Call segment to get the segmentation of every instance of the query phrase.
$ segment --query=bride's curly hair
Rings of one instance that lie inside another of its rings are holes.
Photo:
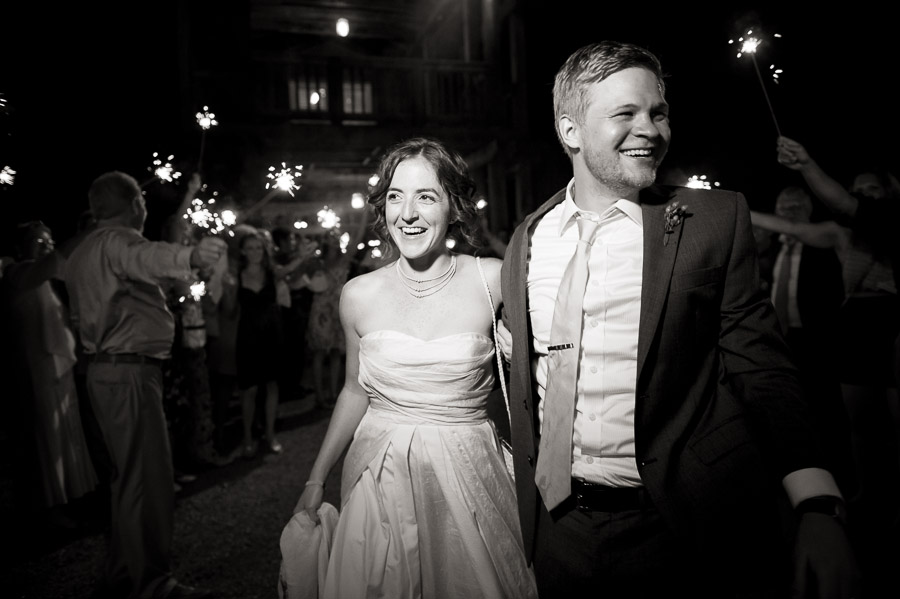
[[[476,188],[474,180],[468,175],[468,167],[460,155],[435,139],[424,137],[416,137],[401,142],[390,148],[382,159],[377,170],[378,181],[371,189],[367,199],[373,210],[372,230],[386,243],[393,244],[385,218],[385,206],[386,196],[397,166],[405,160],[420,156],[429,162],[435,170],[438,179],[450,200],[450,220],[447,237],[464,242],[474,248],[483,247],[480,225],[480,219],[474,196]]]

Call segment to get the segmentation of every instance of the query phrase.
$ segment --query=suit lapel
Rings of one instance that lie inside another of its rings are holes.
[[[664,243],[665,231],[665,208],[674,198],[675,193],[668,194],[657,188],[651,188],[641,194],[644,237],[643,244],[643,267],[637,365],[637,381],[641,380],[641,372],[650,349],[668,293],[669,285],[684,225],[690,220],[685,218],[669,237],[668,243]]]
[[[504,318],[513,336],[513,346],[528,348],[524,351],[513,353],[513,370],[522,376],[523,395],[528,409],[532,409],[531,379],[530,368],[533,345],[530,336],[527,297],[527,279],[530,238],[536,224],[549,210],[565,199],[565,187],[530,215],[516,231],[510,241],[504,261],[503,272],[506,283],[504,290],[504,304],[510,308],[504,310]]]

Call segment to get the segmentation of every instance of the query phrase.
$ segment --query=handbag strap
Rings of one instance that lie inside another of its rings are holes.
[[[495,349],[495,356],[497,360],[498,368],[498,374],[508,416],[511,420],[511,415],[507,390],[505,380],[500,347],[498,341],[498,331],[497,326],[496,311],[489,286],[480,261],[480,257],[475,257],[476,262],[489,303],[491,307],[491,311],[493,334],[493,338]]]

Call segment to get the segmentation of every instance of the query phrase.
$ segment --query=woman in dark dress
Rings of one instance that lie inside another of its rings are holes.
[[[282,320],[278,286],[285,283],[276,281],[265,239],[259,234],[248,233],[240,241],[240,267],[238,281],[238,298],[240,314],[238,324],[236,350],[237,381],[240,392],[242,407],[245,457],[252,457],[257,453],[252,434],[255,415],[257,393],[261,385],[265,391],[264,440],[268,450],[279,454],[283,449],[273,433],[279,396],[278,387],[279,368],[283,346]]]

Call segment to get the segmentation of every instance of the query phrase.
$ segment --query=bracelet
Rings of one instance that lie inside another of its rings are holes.
[[[314,480],[310,480],[305,483],[304,487],[315,486],[320,486],[324,488],[325,484],[324,481]]]

